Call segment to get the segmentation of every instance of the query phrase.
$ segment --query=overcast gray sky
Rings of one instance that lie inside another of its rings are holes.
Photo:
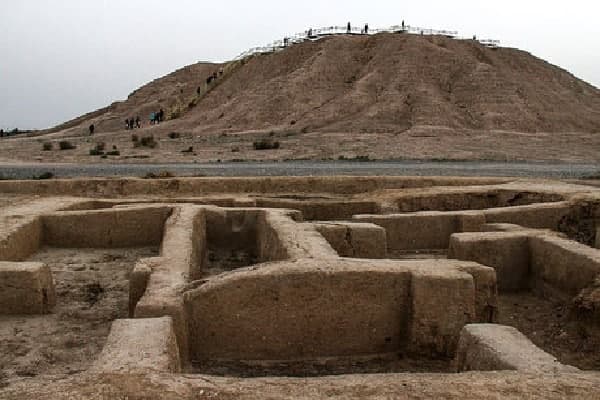
[[[228,60],[247,49],[311,27],[342,25],[349,21],[357,25],[368,22],[372,28],[399,24],[403,19],[409,24],[430,28],[458,30],[461,35],[499,39],[506,46],[521,48],[562,67],[600,88],[600,4],[591,0],[557,1],[553,0],[455,1],[341,0],[317,1],[225,0],[216,1],[166,0],[0,0],[0,128],[45,128],[124,98],[132,91],[147,82],[181,67],[201,60],[216,61]]]

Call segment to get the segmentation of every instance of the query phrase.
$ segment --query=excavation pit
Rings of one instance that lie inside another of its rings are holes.
[[[317,186],[319,192],[294,195],[288,183],[278,183],[281,192],[266,193],[266,179],[255,194],[238,181],[239,191],[224,183],[229,192],[218,193],[212,180],[183,180],[177,185],[151,181],[115,184],[120,196],[109,197],[112,181],[103,182],[97,195],[88,186],[86,199],[66,190],[63,198],[49,196],[0,203],[0,259],[10,264],[33,263],[50,269],[57,303],[40,314],[0,315],[1,383],[17,389],[22,382],[49,382],[51,373],[101,380],[117,375],[124,382],[154,375],[159,382],[175,382],[184,372],[186,384],[211,381],[221,390],[230,384],[243,385],[251,381],[260,386],[289,382],[288,377],[302,377],[307,385],[333,381],[326,376],[337,375],[336,382],[362,381],[376,392],[382,379],[393,385],[399,380],[459,382],[469,379],[485,385],[497,378],[514,380],[527,373],[544,383],[549,370],[555,384],[580,376],[585,383],[594,378],[585,371],[600,370],[597,294],[600,290],[599,250],[572,240],[579,226],[598,226],[592,200],[600,197],[598,189],[557,183],[553,185],[512,183],[462,188],[411,188],[417,181],[374,178],[365,190],[345,179],[343,186],[312,179],[310,184],[292,180],[299,187]],[[442,197],[449,193],[470,192],[465,199]],[[567,224],[574,233],[566,237],[559,232]],[[519,355],[535,353],[536,364]]]

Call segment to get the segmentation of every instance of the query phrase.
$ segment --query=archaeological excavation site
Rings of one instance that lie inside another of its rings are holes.
[[[600,188],[591,181],[547,181],[506,178],[314,177],[253,178],[83,179],[40,181],[0,181],[0,398],[17,399],[109,398],[113,399],[288,398],[600,398],[600,366]]]

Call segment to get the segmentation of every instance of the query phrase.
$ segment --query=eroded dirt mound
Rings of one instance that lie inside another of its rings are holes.
[[[347,132],[402,132],[417,126],[457,129],[504,130],[523,132],[595,132],[600,130],[600,91],[568,73],[525,52],[509,48],[489,49],[475,42],[432,36],[383,34],[374,36],[338,36],[292,46],[281,52],[252,57],[228,76],[176,123],[180,127],[203,131],[224,130],[232,132],[294,126],[312,131]],[[133,93],[128,100],[99,118],[100,127],[111,128],[106,119],[116,118],[120,130],[122,117],[131,110],[145,114],[154,106],[170,107],[177,96],[185,103],[207,76],[220,66],[199,64],[188,67],[148,85]]]

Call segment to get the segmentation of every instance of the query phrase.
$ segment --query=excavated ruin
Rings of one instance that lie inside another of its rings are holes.
[[[5,396],[48,398],[80,396],[101,386],[113,394],[189,398],[200,390],[227,397],[243,386],[246,398],[262,398],[280,384],[290,388],[287,394],[325,396],[320,388],[335,388],[342,397],[368,397],[354,386],[359,381],[371,388],[373,397],[405,391],[407,379],[418,392],[449,396],[463,386],[465,398],[479,398],[481,386],[502,386],[501,379],[517,382],[521,376],[530,377],[528,386],[513,386],[514,393],[525,396],[532,392],[558,398],[571,387],[598,389],[600,364],[600,189],[573,183],[471,178],[343,178],[208,178],[153,180],[128,179],[0,182],[3,201],[0,213],[0,386]],[[182,376],[190,392],[182,394]],[[301,385],[294,377],[306,378]]]

